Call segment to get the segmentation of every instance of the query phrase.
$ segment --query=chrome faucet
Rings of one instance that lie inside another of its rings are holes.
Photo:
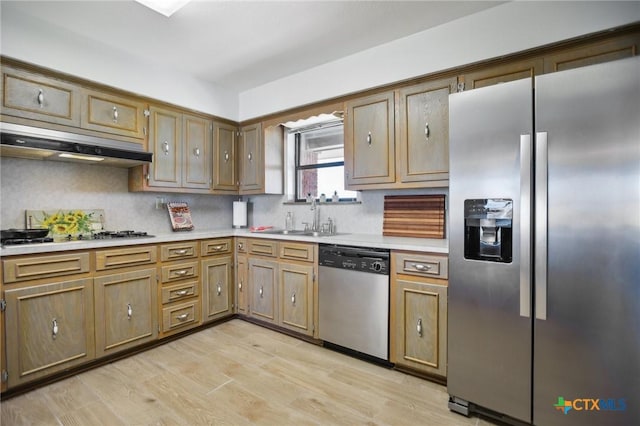
[[[316,202],[316,198],[313,198],[311,204],[311,208],[310,208],[313,213],[312,232],[316,232],[320,231],[320,217],[319,206]]]

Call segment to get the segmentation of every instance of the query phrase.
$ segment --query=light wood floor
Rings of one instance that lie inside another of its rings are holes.
[[[0,403],[1,426],[18,425],[250,425],[490,425],[485,420],[465,417],[448,412],[446,387],[399,372],[368,363],[240,320],[234,320],[150,350]]]

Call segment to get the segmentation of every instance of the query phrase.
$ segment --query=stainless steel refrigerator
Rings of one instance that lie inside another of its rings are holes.
[[[474,410],[538,425],[640,425],[640,58],[636,57],[458,93],[450,96],[450,262],[448,298],[448,389],[451,409],[463,413]]]

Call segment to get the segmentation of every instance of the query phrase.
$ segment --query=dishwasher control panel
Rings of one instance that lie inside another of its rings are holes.
[[[319,265],[341,269],[385,275],[389,275],[390,256],[389,250],[381,249],[375,249],[358,247],[321,244],[319,247]]]

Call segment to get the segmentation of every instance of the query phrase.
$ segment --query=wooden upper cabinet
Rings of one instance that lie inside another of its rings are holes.
[[[3,78],[2,87],[2,116],[12,116],[78,127],[80,126],[80,93],[77,86],[41,75],[3,66],[2,71]]]
[[[361,185],[385,183],[393,183],[395,179],[395,167],[394,92],[385,92],[345,102],[344,140],[345,158],[345,180],[347,189],[362,189]]]
[[[240,153],[239,168],[240,173],[239,186],[240,193],[258,193],[263,191],[264,187],[264,163],[262,131],[262,127],[260,123],[243,127],[241,130],[239,155]]]
[[[181,187],[181,151],[182,129],[182,115],[177,111],[151,106],[150,111],[149,149],[153,154],[153,163],[149,165],[148,182],[148,186],[167,187]]]
[[[217,192],[228,192],[237,193],[238,189],[238,178],[237,153],[238,149],[236,136],[239,130],[236,127],[228,124],[218,123],[214,123],[213,140],[213,155],[214,159],[212,191]]]
[[[143,102],[130,98],[115,95],[94,90],[82,89],[82,104],[81,127],[92,130],[140,139],[144,139],[145,124],[146,120],[145,113],[145,105]]]
[[[397,165],[399,169],[400,182],[415,182],[441,180],[448,180],[449,158],[449,132],[448,109],[448,96],[456,90],[457,78],[454,77],[398,89],[399,100],[398,141],[399,151]]]
[[[566,70],[594,64],[602,63],[634,56],[638,54],[638,49],[640,46],[640,34],[631,34],[600,41],[554,53],[545,56],[544,61],[544,72],[547,73]]]
[[[211,183],[212,141],[211,143],[212,122],[204,118],[185,114],[183,117],[182,170],[182,187],[191,188],[208,189]]]
[[[470,90],[525,78],[531,78],[543,72],[543,58],[535,58],[519,61],[511,62],[480,69],[475,71],[471,71],[460,76],[460,81],[464,83],[464,90]]]

